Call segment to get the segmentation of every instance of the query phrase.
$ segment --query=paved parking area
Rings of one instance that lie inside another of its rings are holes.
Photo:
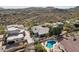
[[[62,40],[60,42],[64,47],[66,50],[66,51],[71,52],[79,52],[79,38],[77,37],[75,38],[78,40],[74,41],[73,42],[73,38],[70,38],[66,39],[62,38]]]

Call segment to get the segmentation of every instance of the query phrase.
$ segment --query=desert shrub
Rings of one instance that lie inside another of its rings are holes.
[[[0,35],[5,33],[4,28],[1,24],[0,27]]]
[[[46,49],[43,47],[42,46],[39,42],[35,42],[35,51],[38,52],[46,52]]]

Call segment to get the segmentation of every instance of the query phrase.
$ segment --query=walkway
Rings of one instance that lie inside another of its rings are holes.
[[[27,40],[28,44],[34,43],[34,41],[30,36],[30,35],[29,31],[25,31],[25,35],[24,39]]]

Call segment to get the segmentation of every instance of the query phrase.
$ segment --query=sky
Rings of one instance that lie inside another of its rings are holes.
[[[11,9],[12,8],[12,9],[16,9],[19,8],[20,9],[20,8],[28,8],[28,6],[0,6],[6,9]],[[55,7],[55,8],[59,8],[59,9],[69,9],[69,8],[74,8],[75,6],[45,6],[45,7]],[[29,7],[36,7],[36,6],[29,6]],[[42,7],[42,6],[37,6],[37,7]],[[44,7],[44,6],[43,7]]]
[[[0,6],[4,7],[5,8],[19,8],[32,7],[46,7],[51,6],[54,7],[52,6],[59,8],[66,9],[71,8],[75,6],[78,6],[79,4],[79,0],[0,0]]]

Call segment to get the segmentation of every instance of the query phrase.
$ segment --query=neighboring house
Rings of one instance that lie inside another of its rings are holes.
[[[7,43],[13,42],[11,43],[15,42],[13,43],[18,43],[23,41],[26,40],[28,44],[34,43],[34,40],[31,38],[30,33],[29,31],[25,30],[25,28],[21,25],[9,25],[7,26],[5,32],[6,30],[6,34],[5,37],[6,35],[5,40]]]
[[[49,28],[47,27],[38,26],[34,26],[31,28],[33,33],[38,35],[39,36],[44,35],[49,33]]]
[[[45,26],[52,26],[54,24],[50,23],[45,23],[41,25]]]
[[[61,22],[55,22],[59,25],[63,25],[63,23]]]
[[[74,22],[74,26],[77,28],[79,28],[79,20],[77,20]]]
[[[61,22],[55,22],[57,23],[53,23],[53,27],[58,27],[59,26],[63,27],[64,24]]]
[[[21,26],[23,25],[8,25],[6,28],[6,35],[7,35],[6,39],[5,39],[7,43],[12,42],[16,43],[22,41],[24,39],[25,33],[24,28],[23,30]]]
[[[78,31],[79,29],[79,20],[75,20],[72,24],[72,26],[73,30],[74,30]]]

